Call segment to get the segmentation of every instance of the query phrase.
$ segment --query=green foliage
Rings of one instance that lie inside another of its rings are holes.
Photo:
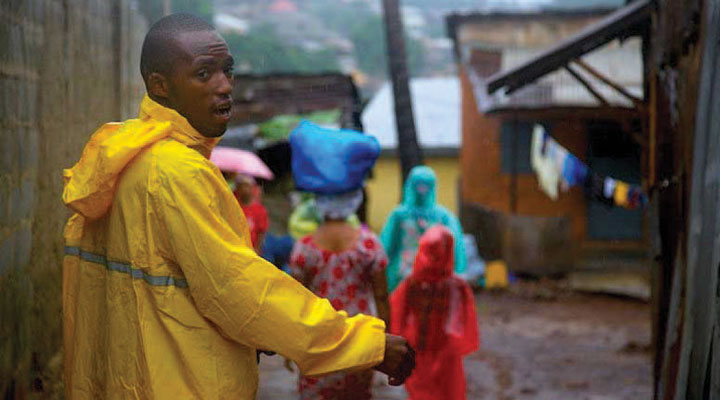
[[[349,36],[355,27],[373,16],[371,12],[365,5],[357,4],[347,4],[334,0],[316,0],[307,4],[307,11],[314,15],[323,22],[329,31],[336,32],[345,37]]]
[[[285,43],[279,38],[272,26],[268,25],[263,25],[254,29],[246,35],[229,34],[224,35],[236,64],[236,69],[242,72],[263,73],[313,73],[339,71],[336,53],[330,49],[324,49],[313,52],[309,52]]]
[[[347,4],[333,0],[315,0],[307,4],[308,11],[317,17],[325,23],[329,31],[336,32],[342,36],[349,38],[355,46],[355,56],[360,70],[369,75],[378,78],[386,78],[388,65],[386,50],[386,42],[383,16],[373,14],[364,4]],[[419,42],[406,36],[406,50],[408,57],[408,67],[412,76],[422,74],[425,68],[424,50]]]
[[[138,2],[139,9],[141,13],[147,20],[150,25],[151,25],[163,16],[163,9],[162,0],[146,0]]]
[[[333,125],[337,124],[341,117],[342,112],[337,108],[332,110],[317,111],[312,113],[301,115],[283,115],[277,116],[263,123],[259,126],[261,136],[271,141],[287,139],[292,130],[296,128],[302,120],[307,120],[320,125]]]
[[[417,40],[410,38],[406,36],[405,40],[406,44],[406,51],[408,59],[408,64],[409,72],[410,76],[417,76],[423,74],[427,66],[425,56],[423,45]]]
[[[213,22],[214,9],[212,0],[170,0],[171,10],[172,14],[181,12],[193,14],[204,19],[212,24]],[[163,16],[163,0],[143,0],[138,2],[140,11],[147,19],[150,24],[154,23]]]
[[[355,55],[360,69],[364,72],[372,76],[379,77],[383,77],[387,76],[388,61],[387,56],[384,23],[380,16],[371,16],[358,23],[353,27],[350,36],[355,46]],[[422,44],[418,41],[410,38],[406,35],[405,39],[406,47],[406,53],[408,57],[408,66],[411,77],[422,74],[425,62]]]
[[[171,0],[171,8],[173,13],[181,12],[193,14],[204,19],[211,24],[213,24],[214,8],[212,0]]]
[[[254,27],[247,35],[231,34],[224,35],[232,54],[235,58],[238,71],[256,73],[311,73],[339,71],[338,56],[333,49],[327,48],[311,52],[286,43],[277,34],[273,26],[267,24]],[[382,17],[374,14],[362,4],[346,4],[333,0],[315,0],[307,5],[307,11],[316,16],[322,21],[329,35],[338,35],[349,38],[355,45],[355,55],[361,71],[376,78],[385,78],[387,74],[387,65],[386,42]],[[212,23],[214,9],[212,0],[171,0],[171,12],[188,12],[199,16]],[[421,74],[425,68],[425,63],[422,45],[418,41],[406,37],[406,48],[410,73],[412,77]],[[144,0],[139,2],[140,10],[152,24],[163,16],[163,0]]]

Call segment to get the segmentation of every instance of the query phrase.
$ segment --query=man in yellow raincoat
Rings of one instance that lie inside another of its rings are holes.
[[[251,246],[246,220],[223,178],[207,157],[229,121],[232,103],[232,60],[225,42],[208,24],[190,15],[177,14],[162,19],[150,29],[143,46],[141,69],[149,95],[143,99],[138,119],[104,125],[91,138],[76,166],[65,171],[63,200],[75,213],[66,225],[63,279],[65,378],[67,399],[254,399],[258,381],[256,349],[273,350],[295,361],[305,375],[319,375],[331,372],[375,367],[390,376],[391,384],[401,384],[414,367],[414,353],[402,338],[386,334],[382,320],[362,315],[351,318],[303,288],[300,284],[256,255]]]

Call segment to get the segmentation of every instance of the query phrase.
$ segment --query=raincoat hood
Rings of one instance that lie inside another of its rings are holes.
[[[429,229],[420,239],[418,251],[413,268],[412,279],[422,282],[438,282],[451,277],[453,273],[454,255],[454,242],[452,234],[447,228],[438,225]]]
[[[419,241],[418,251],[412,274],[401,282],[390,298],[391,321],[390,325],[391,333],[404,337],[417,352],[416,367],[413,373],[405,383],[409,398],[420,400],[443,399],[466,399],[466,386],[461,357],[479,349],[480,337],[474,295],[469,285],[461,279],[452,275],[453,263],[453,236],[446,227],[436,226],[426,231]]]
[[[70,169],[64,170],[63,176],[64,182],[63,200],[66,205],[84,217],[90,219],[97,219],[106,214],[112,204],[118,178],[126,167],[141,152],[159,141],[170,138],[196,150],[208,158],[219,139],[205,137],[192,127],[188,121],[176,111],[162,106],[145,95],[141,103],[138,118],[119,123],[108,123],[99,128],[91,137],[79,161]]]
[[[102,127],[91,139],[77,165],[66,173],[65,202],[78,212],[66,223],[62,273],[64,374],[65,398],[74,400],[115,399],[256,399],[258,382],[257,349],[269,349],[294,361],[304,376],[317,376],[339,371],[368,369],[384,360],[385,326],[382,320],[364,315],[349,316],[335,310],[328,300],[317,297],[291,277],[260,257],[254,249],[248,221],[219,170],[207,157],[218,139],[207,139],[194,130],[183,117],[145,97],[138,119]]]
[[[430,208],[436,205],[436,177],[435,173],[430,167],[424,166],[419,166],[412,169],[405,183],[404,192],[403,205],[410,207]]]
[[[404,184],[404,195],[402,204],[394,209],[388,218],[380,236],[389,258],[389,262],[387,270],[388,286],[391,292],[395,290],[400,282],[411,275],[419,246],[420,237],[430,228],[436,225],[443,225],[452,232],[454,239],[454,268],[456,273],[461,274],[465,272],[467,262],[464,243],[462,226],[456,216],[436,201],[437,181],[436,175],[432,168],[425,166],[419,166],[412,169]]]
[[[420,351],[443,351],[459,354],[466,354],[477,349],[479,336],[472,290],[468,284],[461,279],[453,275],[454,257],[454,242],[452,233],[444,226],[434,226],[426,231],[421,238],[412,273],[408,279],[403,280],[391,296],[391,332],[405,337],[412,347]]]

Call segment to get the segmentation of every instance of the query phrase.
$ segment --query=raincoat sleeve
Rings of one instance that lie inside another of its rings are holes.
[[[400,282],[399,265],[401,256],[400,252],[401,234],[400,230],[401,228],[399,213],[399,209],[395,209],[390,215],[380,234],[380,240],[388,258],[388,265],[386,273],[388,284],[388,288],[390,292],[394,291],[397,286]]]
[[[397,288],[392,294],[390,298],[390,302],[391,316],[390,321],[391,333],[405,337],[412,346],[417,346],[417,336],[415,331],[411,329],[411,324],[408,323],[413,316],[408,306],[410,301],[409,296],[409,281],[407,280],[399,284]]]
[[[275,351],[295,361],[304,375],[319,375],[335,371],[365,369],[378,364],[384,359],[385,327],[383,320],[363,315],[349,318],[346,313],[335,311],[328,301],[317,297],[289,276],[255,254],[250,245],[246,224],[239,209],[235,212],[219,209],[229,207],[232,203],[228,190],[221,178],[204,160],[171,160],[172,165],[158,170],[151,199],[164,233],[163,238],[186,277],[191,294],[201,314],[216,325],[224,336],[250,347]]]
[[[453,332],[451,343],[453,351],[458,354],[465,355],[476,351],[480,345],[480,333],[475,305],[474,295],[470,286],[465,282],[459,279],[455,279],[456,291],[460,298],[459,303],[458,311],[451,317],[448,325],[453,326],[459,326],[459,329],[449,329]]]

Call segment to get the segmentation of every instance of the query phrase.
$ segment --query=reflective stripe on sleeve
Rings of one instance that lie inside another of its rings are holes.
[[[168,276],[158,276],[150,275],[139,269],[135,268],[130,264],[116,261],[109,261],[105,256],[84,251],[77,247],[65,246],[65,254],[71,256],[77,256],[82,260],[103,266],[109,271],[120,272],[130,275],[133,279],[143,280],[151,286],[174,286],[180,288],[188,288],[188,284],[186,279],[181,279]]]

